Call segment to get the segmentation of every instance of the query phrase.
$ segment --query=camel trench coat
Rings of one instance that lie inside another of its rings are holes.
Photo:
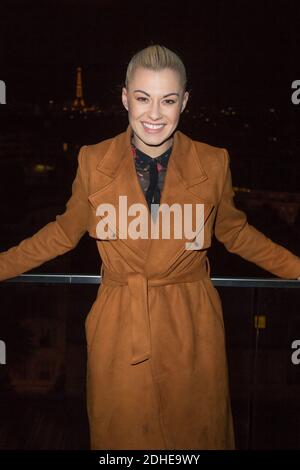
[[[87,401],[92,449],[234,449],[235,443],[230,400],[222,304],[217,290],[211,282],[207,251],[210,247],[213,233],[231,253],[235,253],[282,278],[295,279],[300,276],[300,258],[268,238],[248,223],[245,213],[234,206],[228,150],[193,140],[178,130],[174,134],[173,146],[160,204],[204,204],[204,224],[195,229],[204,233],[204,244],[187,251],[185,244],[190,239],[175,237],[171,226],[171,238],[163,238],[160,233],[158,238],[125,238],[119,219],[109,221],[109,230],[113,236],[109,239],[98,238],[97,225],[104,215],[98,215],[97,207],[104,203],[119,208],[119,195],[126,195],[128,207],[135,203],[147,205],[136,173],[131,148],[132,129],[129,124],[125,132],[96,144],[81,146],[78,156],[78,170],[72,186],[72,194],[66,205],[66,210],[32,236],[23,240],[20,244],[0,254],[0,280],[14,277],[74,248],[87,230],[96,241],[102,262],[102,280],[95,300],[85,322],[88,353],[87,376]],[[151,216],[148,209],[148,223]]]

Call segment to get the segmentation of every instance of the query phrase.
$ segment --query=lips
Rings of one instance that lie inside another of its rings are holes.
[[[146,132],[151,133],[156,133],[160,131],[164,128],[165,124],[154,124],[146,122],[142,122],[143,127]]]

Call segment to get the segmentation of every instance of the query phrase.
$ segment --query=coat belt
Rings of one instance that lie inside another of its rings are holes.
[[[151,336],[150,321],[148,299],[148,286],[159,286],[183,282],[195,282],[210,276],[210,272],[209,259],[205,257],[203,263],[194,270],[174,276],[147,278],[143,272],[139,272],[119,273],[108,270],[102,263],[101,272],[101,284],[111,286],[128,285],[130,296],[130,309],[132,329],[132,357],[131,364],[134,365],[144,361],[151,357]]]

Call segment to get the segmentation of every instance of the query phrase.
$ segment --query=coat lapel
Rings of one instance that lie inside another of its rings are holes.
[[[158,239],[152,238],[150,232],[148,238],[140,238],[134,239],[127,237],[119,218],[119,195],[127,196],[127,210],[133,204],[139,203],[147,208],[147,223],[150,230],[152,218],[137,176],[131,148],[132,128],[128,125],[126,132],[120,134],[113,139],[106,153],[97,166],[97,172],[93,184],[99,189],[89,195],[88,199],[92,207],[94,216],[91,223],[97,224],[101,217],[96,215],[97,208],[100,204],[107,203],[112,204],[116,211],[116,221],[109,224],[109,229],[130,249],[146,262],[149,274],[165,271],[169,264],[171,269],[175,257],[180,255],[185,249],[185,243],[189,241],[183,234],[182,238],[172,238],[173,231],[171,222],[171,239],[161,238],[161,228],[160,226]],[[160,204],[180,204],[183,209],[183,204],[204,204],[204,223],[206,222],[214,206],[209,197],[201,188],[201,183],[207,180],[208,176],[201,164],[201,159],[197,154],[193,140],[177,130],[174,134],[173,146],[169,161]],[[125,214],[123,205],[121,213],[129,222],[136,217]],[[196,228],[198,233],[203,227],[201,226]]]
[[[193,228],[198,235],[203,228],[204,240],[204,246],[207,246],[206,241],[211,237],[208,232],[206,223],[214,207],[211,197],[201,184],[209,178],[201,163],[201,159],[197,153],[195,146],[192,140],[180,131],[176,131],[174,135],[173,149],[169,160],[167,173],[161,198],[160,205],[166,204],[170,206],[177,203],[182,207],[182,214],[184,204],[191,204],[193,208],[192,214]],[[186,250],[186,243],[191,242],[183,233],[182,238],[174,238],[172,231],[170,239],[153,239],[150,245],[146,262],[146,270],[150,277],[155,275],[170,274],[174,268],[176,262],[181,259],[182,255]],[[196,226],[196,204],[203,204],[204,214],[203,224]],[[174,227],[171,222],[171,229]]]
[[[115,233],[117,239],[122,240],[128,248],[137,253],[140,257],[145,258],[150,243],[150,239],[143,238],[133,239],[126,236],[126,229],[123,228],[118,216],[120,207],[120,203],[119,196],[127,196],[126,204],[128,208],[137,203],[142,204],[147,206],[136,172],[131,146],[131,129],[129,125],[127,131],[115,137],[103,158],[100,161],[97,166],[97,173],[94,186],[101,188],[89,195],[88,199],[93,208],[95,218],[92,222],[96,225],[103,217],[95,215],[95,212],[100,204],[109,203],[115,208],[116,216],[116,222],[111,221],[108,225],[111,233]],[[147,215],[148,223],[150,218],[150,213],[148,210]],[[134,217],[128,216],[129,223]],[[122,216],[127,216],[122,209]]]

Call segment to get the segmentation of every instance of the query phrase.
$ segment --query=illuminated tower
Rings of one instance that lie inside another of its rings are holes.
[[[77,67],[76,82],[76,97],[73,101],[72,105],[73,109],[81,109],[85,107],[85,103],[83,98],[82,81],[82,71],[81,67]]]

